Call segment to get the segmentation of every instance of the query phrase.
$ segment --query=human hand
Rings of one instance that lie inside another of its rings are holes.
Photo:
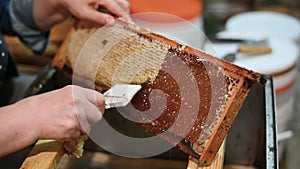
[[[27,119],[32,125],[34,129],[37,134],[38,139],[61,139],[66,141],[73,140],[79,138],[81,134],[85,134],[89,132],[92,125],[96,123],[101,119],[105,109],[104,96],[99,92],[83,88],[76,86],[68,86],[61,89],[53,91],[39,95],[34,96],[17,103],[21,107],[26,111],[25,115]]]
[[[72,14],[76,17],[80,19],[88,20],[101,24],[101,25],[113,23],[114,19],[113,15],[117,16],[118,17],[124,17],[130,14],[129,4],[127,0],[85,0],[87,1],[79,0],[72,0],[74,1],[66,0],[57,0],[60,4]],[[112,15],[97,11],[99,7],[103,7],[103,8],[107,9]]]
[[[69,17],[70,13],[71,14],[80,19],[95,22],[101,25],[110,24],[114,21],[114,17],[109,14],[97,11],[100,6],[110,11],[110,13],[118,17],[125,17],[129,15],[130,11],[129,4],[127,0],[35,0],[33,7],[33,15],[37,25],[41,30],[49,30],[53,26]]]

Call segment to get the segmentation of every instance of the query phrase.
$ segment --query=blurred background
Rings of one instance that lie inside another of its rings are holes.
[[[299,78],[300,80],[298,61],[299,63],[300,33],[300,29],[299,25],[300,17],[300,0],[203,0],[204,8],[203,14],[204,22],[204,29],[207,36],[212,37],[223,31],[223,33],[230,29],[235,33],[239,31],[245,33],[249,33],[257,32],[257,35],[266,36],[269,40],[269,45],[273,42],[273,46],[271,45],[273,52],[269,58],[263,61],[258,58],[254,61],[243,61],[237,63],[243,66],[255,69],[264,73],[270,72],[274,77],[275,85],[275,90],[278,81],[278,89],[285,85],[292,84],[290,88],[283,91],[276,91],[277,121],[277,132],[279,149],[278,153],[280,168],[285,169],[292,169],[299,168],[300,164],[300,107],[299,103],[300,99],[300,91]],[[296,66],[292,72],[283,74],[277,74],[294,63]],[[264,62],[274,62],[275,65],[276,60],[282,63],[277,67],[268,67],[273,63],[267,64]],[[280,68],[284,63],[287,67],[285,68]],[[273,13],[257,13],[255,12],[271,12]],[[259,66],[266,66],[267,68],[263,69]],[[223,46],[221,49],[226,50]],[[283,76],[291,76],[288,78]],[[277,51],[279,56],[277,57]],[[243,29],[243,31],[238,29]]]
[[[285,14],[290,15],[299,19],[300,17],[300,9],[299,11],[300,4],[300,0],[203,0],[204,8],[204,14],[203,12],[204,19],[204,23],[205,31],[208,36],[216,33],[225,29],[225,24],[228,19],[232,16],[239,13],[243,12],[252,11],[270,11],[277,12]]]

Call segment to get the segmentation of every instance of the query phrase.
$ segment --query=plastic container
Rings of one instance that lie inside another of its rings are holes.
[[[253,31],[269,36],[279,36],[282,38],[286,38],[294,41],[298,43],[300,42],[300,21],[294,17],[286,14],[276,12],[262,11],[254,11],[250,12],[246,12],[234,15],[228,19],[225,25],[225,29],[231,31],[237,31],[242,32],[240,31],[248,32],[246,31],[255,32]]]
[[[202,4],[200,0],[164,0],[163,2],[160,0],[130,0],[131,8],[131,16],[134,22],[141,27],[150,29],[152,31],[159,34],[183,44],[190,46],[194,48],[201,49],[203,45],[204,41],[206,37],[203,30],[202,8]]]

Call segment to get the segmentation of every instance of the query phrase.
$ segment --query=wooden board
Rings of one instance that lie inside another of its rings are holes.
[[[224,169],[258,169],[258,168],[251,166],[236,165],[226,165],[225,164]]]
[[[211,165],[207,166],[200,166],[202,165],[198,163],[198,161],[190,157],[188,163],[187,169],[222,169],[224,165],[225,148],[225,142],[227,141],[224,141],[222,145],[219,150],[219,151],[214,160],[213,160]]]
[[[36,144],[31,152],[25,160],[20,168],[23,169],[56,169],[58,165],[64,154],[64,150],[63,143],[62,141],[48,140],[39,140]]]
[[[84,156],[83,157],[79,159],[64,157],[61,162],[58,168],[56,169],[65,169],[84,168],[88,169],[89,168],[93,168],[118,169],[185,169],[188,162],[184,161],[168,159],[148,158],[128,158],[115,155],[104,152],[85,152]]]
[[[110,154],[102,152],[85,152],[83,157],[79,159],[65,155],[62,141],[48,140],[39,140],[36,144],[31,152],[25,160],[20,168],[21,169],[71,169],[78,166],[86,166],[93,165],[101,167],[109,165],[113,169],[122,168],[136,168],[153,169],[157,168],[172,169],[185,169],[183,168],[192,169],[219,169],[223,168],[223,163],[225,151],[225,144],[223,144],[218,153],[215,159],[210,166],[199,166],[195,159],[189,158],[188,162],[185,161],[148,158],[142,158],[138,159],[132,158],[128,158]]]

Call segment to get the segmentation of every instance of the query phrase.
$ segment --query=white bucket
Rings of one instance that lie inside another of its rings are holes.
[[[276,12],[266,11],[251,11],[249,12],[244,12],[233,16],[228,19],[225,25],[225,30],[232,32],[238,31],[239,32],[256,32],[264,35],[270,37],[275,37],[286,38],[293,41],[297,44],[298,48],[300,48],[300,21],[296,17],[286,14]]]
[[[298,42],[300,41],[300,24],[299,20],[292,16],[285,14],[276,12],[262,11],[253,11],[249,12],[246,12],[234,15],[228,19],[225,25],[225,29],[235,33],[235,31],[242,32],[240,31],[246,32],[248,31],[253,32],[257,32],[269,36],[279,36],[282,38],[286,38]]]

